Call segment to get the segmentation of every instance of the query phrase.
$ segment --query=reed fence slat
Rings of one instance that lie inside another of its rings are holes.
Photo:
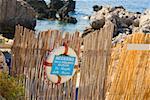
[[[107,86],[106,99],[107,100],[149,100],[150,98],[150,76],[147,74],[150,74],[150,50],[128,50],[128,44],[150,44],[150,34],[139,33],[135,33],[127,37],[127,39],[122,43],[118,44],[114,47],[113,48],[111,55],[111,58],[110,63],[108,68],[107,83],[106,88]]]
[[[79,90],[79,100],[104,100],[105,96],[104,89],[105,91],[105,86],[106,74],[108,65],[108,61],[107,61],[110,56],[111,42],[112,38],[113,28],[114,27],[112,23],[111,22],[107,22],[104,27],[100,30],[94,32],[84,37],[83,44],[84,45],[83,56],[81,66],[81,74]]]

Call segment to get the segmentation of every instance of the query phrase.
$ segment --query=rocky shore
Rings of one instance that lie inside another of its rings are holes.
[[[90,27],[84,30],[83,36],[85,36],[87,34],[96,30],[98,30],[103,27],[106,21],[110,20],[114,25],[114,30],[113,34],[114,42],[121,40],[120,38],[122,38],[129,34],[131,34],[135,32],[139,32],[150,33],[150,10],[146,10],[146,11],[142,13],[138,12],[131,12],[127,11],[124,7],[120,6],[114,7],[104,6],[100,6],[96,5],[94,6],[93,7],[94,12],[95,11],[93,15],[91,16],[90,17]]]
[[[76,10],[75,9],[75,1],[71,0],[63,0],[65,1],[59,0],[51,0],[50,4],[48,5],[46,4],[44,0],[2,0],[2,2],[0,2],[0,33],[4,33],[4,36],[9,38],[13,38],[15,29],[15,25],[19,24],[28,28],[34,30],[34,29],[36,25],[36,19],[42,19],[44,18],[54,20],[58,20],[63,21],[69,23],[77,23],[77,22],[76,18],[69,16],[68,12]],[[149,33],[150,31],[150,10],[146,10],[146,11],[142,13],[138,12],[131,12],[127,11],[124,7],[120,6],[113,7],[107,6],[102,6],[97,5],[93,6],[93,8],[94,13],[89,17],[90,19],[90,27],[84,30],[83,37],[87,34],[96,30],[98,30],[103,27],[108,20],[112,22],[113,22],[114,26],[113,38],[117,37],[118,36],[123,36],[134,33],[135,32],[140,32]]]

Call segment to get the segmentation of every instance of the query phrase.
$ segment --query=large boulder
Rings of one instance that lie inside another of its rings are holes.
[[[13,38],[15,30],[16,23],[17,24],[19,24],[26,27],[30,29],[34,29],[35,25],[36,27],[36,22],[35,17],[36,19],[36,14],[33,8],[28,4],[25,1],[21,0],[0,0],[0,33],[3,33],[4,36],[8,38]]]
[[[103,27],[105,24],[105,19],[103,17],[102,19],[96,20],[92,22],[91,27],[95,30],[102,28],[103,28]]]
[[[22,0],[18,0],[17,2],[16,15],[18,17],[15,18],[16,22],[16,24],[19,24],[28,28],[34,30],[34,29],[36,25],[36,13],[34,9],[26,2]]]
[[[15,21],[16,11],[16,2],[18,1],[14,0],[0,0],[0,33],[5,33],[14,32]]]

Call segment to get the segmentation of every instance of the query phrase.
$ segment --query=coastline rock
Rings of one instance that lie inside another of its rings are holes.
[[[74,11],[75,7],[75,4],[76,2],[72,0],[65,1],[55,0],[58,1],[63,2],[63,6],[61,8],[57,9],[56,9],[59,16],[59,20],[62,21],[69,23],[77,24],[75,23],[77,23],[77,19],[75,17],[71,17],[69,14],[69,12]]]
[[[66,16],[63,18],[58,20],[68,23],[76,24],[77,22],[76,18],[74,17]]]
[[[94,12],[92,16],[90,17],[90,21],[93,22],[93,21],[103,19],[109,12],[109,8],[107,7],[102,7],[102,9],[97,12]]]
[[[121,18],[122,25],[123,24],[128,25],[125,27],[128,27],[133,24],[133,20],[130,18]]]
[[[51,0],[51,1],[48,6],[49,6],[50,9],[54,9],[58,11],[59,9],[63,7],[64,3],[63,5],[63,1],[59,0]]]
[[[90,18],[90,23],[95,23],[91,26],[95,26],[91,28],[93,28],[93,29],[97,30],[101,28],[100,25],[99,26],[100,22],[99,20],[104,19],[105,19],[105,22],[109,20],[110,21],[114,24],[114,28],[113,37],[115,37],[119,35],[120,34],[131,34],[133,32],[134,28],[140,27],[142,26],[143,28],[141,29],[145,32],[148,32],[149,28],[150,29],[149,25],[149,21],[143,21],[146,19],[150,18],[150,17],[147,13],[150,11],[145,12],[145,14],[143,15],[139,12],[132,12],[126,11],[126,10],[123,6],[111,7],[103,6],[102,9],[99,10],[93,13],[93,14]],[[98,26],[100,27],[94,27],[96,26]],[[97,5],[96,8],[98,7]],[[143,16],[142,18],[140,17]],[[143,17],[146,16],[148,17]]]
[[[110,9],[112,10],[109,12],[112,12],[116,10],[116,9],[120,9],[124,10],[126,9],[122,6],[116,6]]]
[[[66,17],[64,20],[68,23],[76,24],[77,23],[77,19],[74,17]]]
[[[115,45],[116,43],[120,43],[125,40],[125,39],[128,35],[133,33],[136,32],[150,33],[150,9],[145,11],[144,13],[136,12],[130,12],[125,9],[121,6],[117,7],[112,7],[114,8],[108,7],[102,7],[102,9],[95,12],[94,13],[90,18],[91,23],[94,23],[94,27],[93,27],[89,28],[84,31],[83,36],[84,36],[92,32],[93,31],[98,30],[102,27],[95,27],[96,26],[100,26],[99,23],[100,23],[99,20],[103,18],[105,19],[105,22],[109,20],[110,21],[114,24],[114,28],[112,44]]]
[[[76,2],[72,0],[66,0],[68,1],[62,0],[50,0],[50,3],[47,5],[45,1],[46,0],[26,0],[26,2],[27,2],[34,8],[37,13],[37,18],[39,19],[43,19],[47,18],[45,19],[55,20],[60,19],[58,20],[63,21],[69,23],[73,23],[73,24],[77,23],[77,22],[76,18],[69,16],[69,14],[67,14],[71,11],[74,11],[75,9]],[[59,17],[57,15],[58,13]]]
[[[33,9],[34,7],[34,9],[37,13],[37,18],[39,19],[48,18],[49,13],[47,4],[46,3],[44,0],[25,0],[29,5],[30,3],[30,7],[31,5]]]
[[[48,15],[48,19],[52,19],[53,20],[57,19],[56,15],[57,11],[50,9]]]

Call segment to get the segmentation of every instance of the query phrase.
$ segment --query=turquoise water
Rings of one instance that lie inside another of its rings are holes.
[[[77,2],[76,1],[76,6],[75,13],[71,13],[69,14],[77,18],[78,22],[77,24],[71,24],[58,21],[51,21],[46,19],[44,20],[37,20],[37,25],[35,29],[38,31],[44,31],[50,29],[55,29],[60,30],[64,32],[72,32],[72,33],[76,31],[78,31],[82,32],[85,28],[86,27],[89,25],[89,21],[87,17],[88,16],[92,14],[93,13],[92,9],[93,5],[109,5],[114,6],[121,5],[125,7],[128,11],[135,12],[143,12],[146,8],[150,9],[150,0],[76,0]],[[44,0],[48,2],[50,0]]]

